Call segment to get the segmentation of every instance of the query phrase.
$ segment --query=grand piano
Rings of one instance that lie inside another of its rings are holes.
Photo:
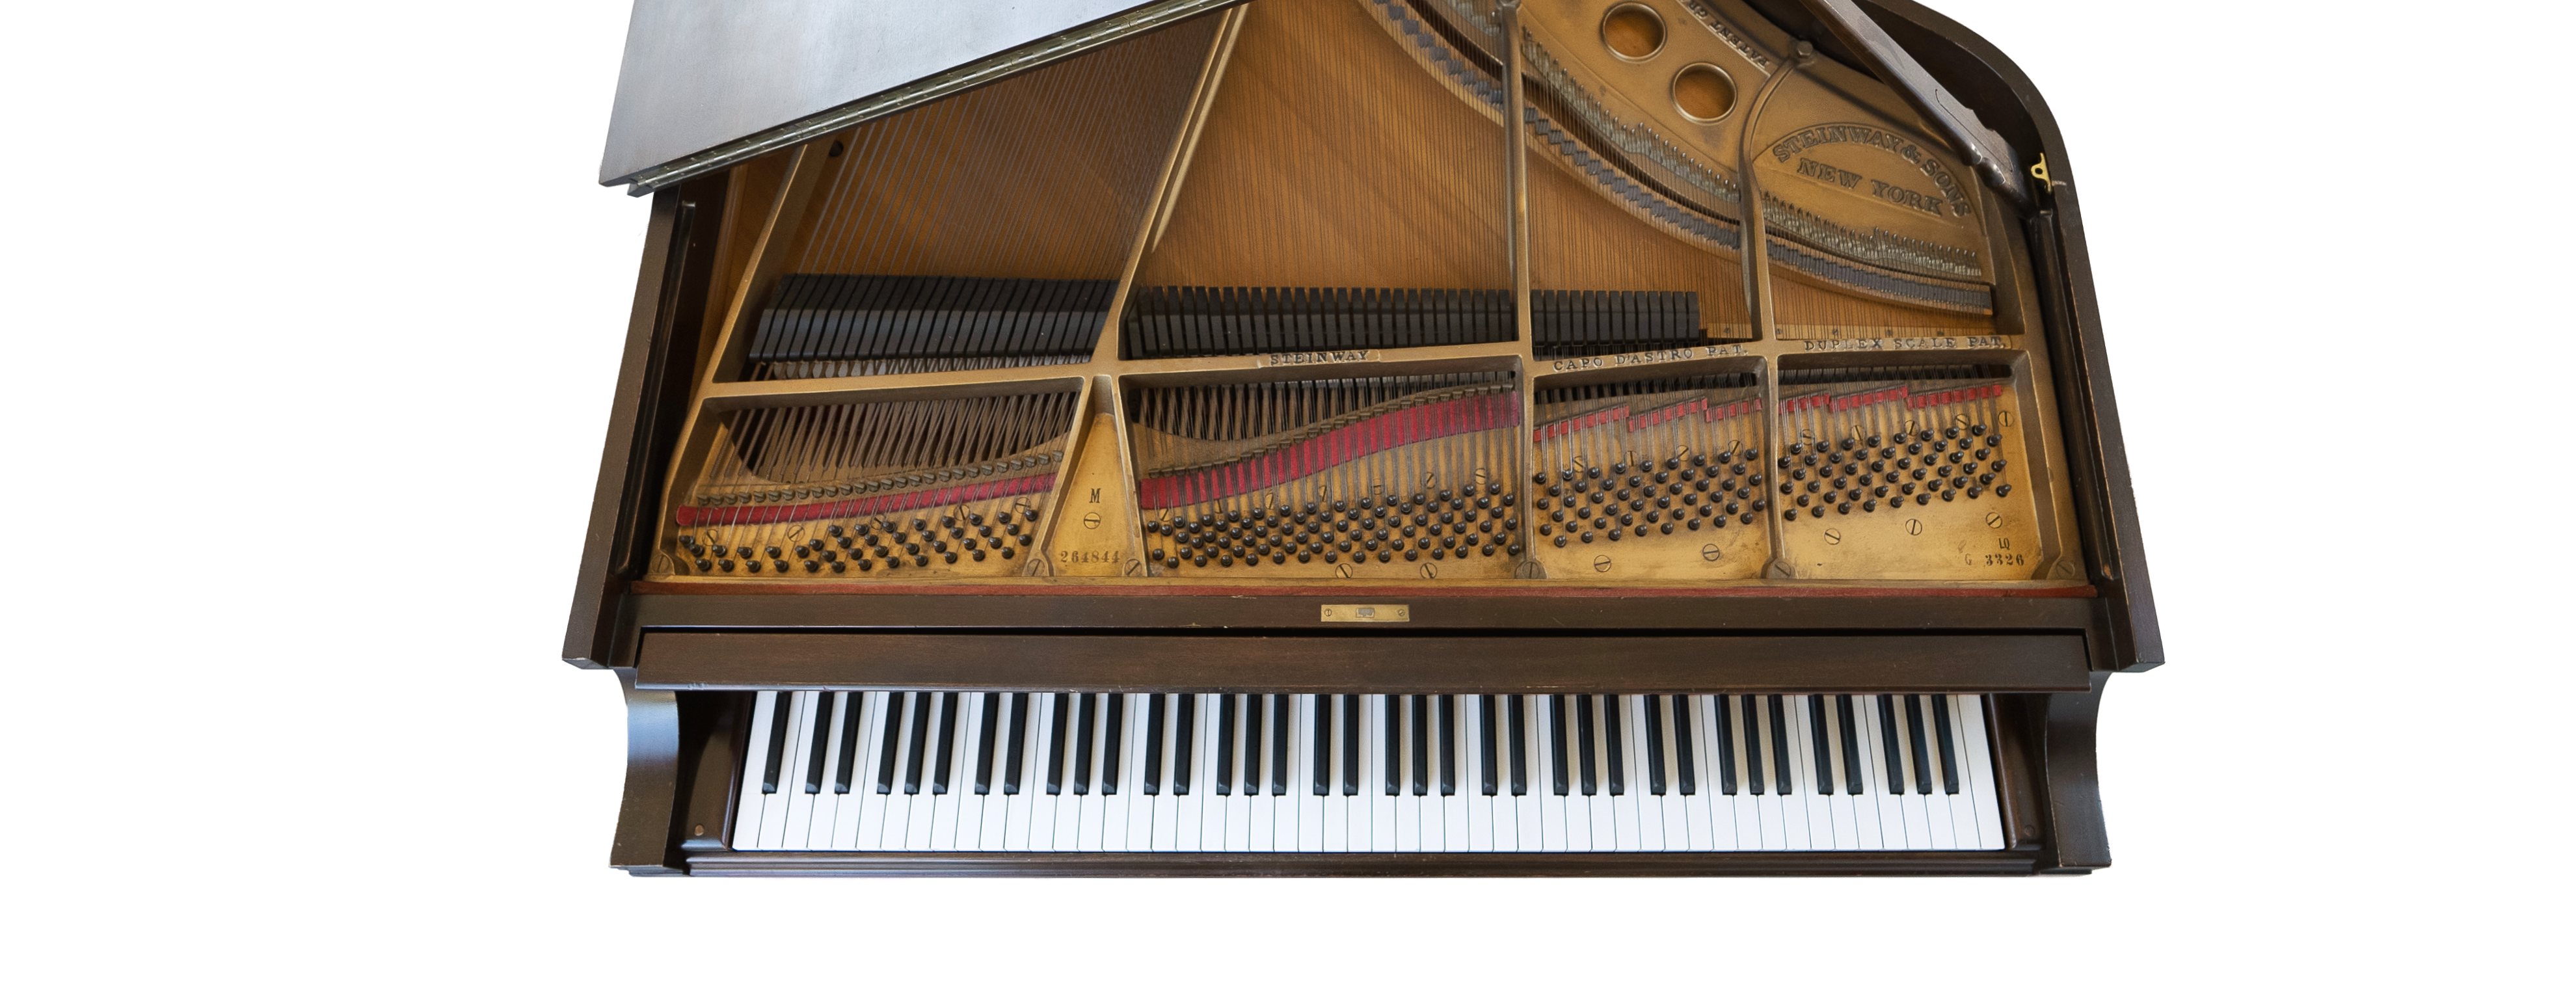
[[[637,0],[601,179],[652,199],[648,232],[563,654],[574,666],[614,671],[628,708],[628,771],[610,864],[637,874],[2082,874],[2110,863],[2096,783],[2093,725],[2109,677],[2163,661],[2068,156],[2039,94],[1993,46],[1910,0],[1202,0],[733,5]]]

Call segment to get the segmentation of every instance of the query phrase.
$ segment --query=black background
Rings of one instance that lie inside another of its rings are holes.
[[[433,653],[479,666],[478,680],[511,680],[471,733],[496,777],[543,784],[513,787],[518,823],[503,838],[514,875],[539,884],[611,884],[627,880],[604,867],[621,785],[624,716],[612,675],[571,670],[557,660],[640,254],[647,200],[598,186],[598,161],[626,28],[626,4],[525,14],[478,42],[488,50],[476,86],[451,112],[466,136],[516,153],[466,187],[481,219],[502,223],[477,234],[477,271],[491,278],[513,339],[499,412],[483,419],[499,455],[474,458],[523,483],[523,542],[501,566],[470,569],[476,599]],[[2205,326],[2236,275],[2176,271],[2190,244],[2183,209],[2217,196],[2218,180],[2173,167],[2174,95],[2158,84],[2174,71],[2154,36],[2058,5],[1934,3],[2017,59],[2053,107],[2070,151],[2057,176],[2079,182],[2143,527],[2172,666],[2114,679],[2102,710],[2102,787],[2117,866],[2086,881],[2149,893],[2204,872],[2224,816],[2215,765],[2238,722],[2225,667],[2243,659],[2221,652],[2234,599],[2220,593],[2232,559],[2206,543],[2187,495],[2209,433],[2184,409],[2198,348],[2181,336]],[[2226,120],[2224,106],[2194,112]]]

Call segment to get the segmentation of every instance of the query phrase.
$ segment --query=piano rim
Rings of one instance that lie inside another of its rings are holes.
[[[2020,847],[1994,851],[1623,852],[1365,852],[1219,853],[1197,852],[690,852],[679,872],[695,876],[753,877],[1024,876],[1051,877],[1494,877],[1527,876],[1599,877],[1768,876],[2003,876],[2088,873],[2090,869],[2046,870],[2038,847]]]

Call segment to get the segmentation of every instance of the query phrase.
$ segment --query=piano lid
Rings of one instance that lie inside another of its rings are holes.
[[[1240,0],[939,0],[751,0],[739,3],[707,3],[700,0],[635,0],[601,173],[601,185],[628,184],[637,195],[882,115],[1088,50],[1128,35],[1232,4]]]

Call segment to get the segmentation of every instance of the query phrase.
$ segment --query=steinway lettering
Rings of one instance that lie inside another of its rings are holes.
[[[1845,188],[1853,188],[1862,179],[1862,175],[1813,160],[1800,158],[1797,170],[1800,175],[1816,179]]]
[[[1274,353],[1266,354],[1262,366],[1304,365],[1329,363],[1367,362],[1381,358],[1380,352],[1366,350],[1337,350],[1329,351]]]
[[[1944,215],[1943,205],[1933,197],[1880,181],[1872,179],[1873,195],[1888,202],[1939,217]]]
[[[1816,126],[1798,131],[1776,142],[1770,149],[1776,161],[1784,163],[1806,151],[1825,145],[1852,144],[1876,148],[1898,156],[1922,171],[1959,215],[1967,215],[1969,207],[1964,188],[1941,162],[1910,141],[1892,132],[1863,124],[1841,123]]]

